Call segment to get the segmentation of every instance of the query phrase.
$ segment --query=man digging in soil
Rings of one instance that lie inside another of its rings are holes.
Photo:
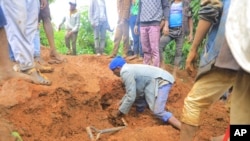
[[[126,93],[122,99],[120,103],[119,109],[115,115],[112,115],[116,118],[120,119],[123,115],[128,113],[132,105],[135,103],[137,112],[143,112],[146,107],[148,106],[150,110],[154,113],[154,115],[160,119],[165,123],[170,123],[174,128],[180,129],[181,125],[180,121],[173,116],[173,114],[165,110],[165,107],[167,100],[169,92],[174,82],[174,78],[171,74],[164,70],[157,67],[152,66],[143,64],[127,64],[125,60],[121,57],[117,55],[110,63],[109,67],[113,72],[116,76],[120,77],[125,85],[126,89]]]

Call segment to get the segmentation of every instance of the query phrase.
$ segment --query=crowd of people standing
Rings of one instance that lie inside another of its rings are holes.
[[[199,119],[201,111],[207,108],[220,98],[225,92],[233,86],[231,103],[230,124],[250,124],[249,112],[249,86],[247,83],[249,80],[249,38],[248,34],[249,28],[244,21],[235,19],[236,9],[241,7],[244,13],[248,12],[246,7],[250,5],[250,1],[244,0],[240,3],[235,0],[201,0],[201,6],[199,12],[199,22],[193,39],[193,30],[192,11],[189,0],[117,0],[118,21],[115,31],[114,46],[112,54],[109,56],[112,60],[109,67],[116,75],[121,77],[126,86],[126,94],[130,97],[124,97],[115,117],[119,118],[128,113],[131,106],[136,100],[144,100],[141,103],[137,101],[139,113],[141,107],[145,109],[146,105],[140,106],[146,103],[156,116],[180,130],[180,141],[192,141],[199,126]],[[1,0],[0,7],[0,38],[2,49],[0,53],[0,82],[12,77],[19,77],[37,84],[48,85],[52,83],[48,78],[41,74],[42,70],[52,69],[44,65],[39,55],[39,47],[36,49],[34,41],[38,30],[39,17],[43,22],[45,30],[50,46],[50,63],[62,63],[64,59],[56,52],[53,31],[50,20],[51,20],[47,0],[34,0],[30,1],[24,0],[13,1]],[[170,112],[165,111],[164,107],[167,101],[168,93],[174,83],[176,76],[176,70],[180,64],[181,52],[185,36],[187,36],[188,41],[192,43],[190,51],[186,60],[186,70],[191,74],[194,70],[194,65],[197,58],[197,53],[199,46],[207,35],[207,42],[204,49],[204,54],[201,55],[199,69],[193,86],[184,101],[183,113],[180,121],[173,116]],[[91,0],[89,12],[89,19],[94,30],[95,50],[97,55],[103,55],[105,46],[105,37],[106,31],[109,27],[106,9],[105,0]],[[69,13],[64,19],[62,23],[66,22],[66,27],[65,42],[70,54],[76,55],[76,44],[77,36],[80,25],[80,14],[76,7],[77,5],[75,1],[71,1]],[[175,68],[172,75],[164,70],[159,68],[164,60],[164,56],[163,52],[165,47],[173,39],[176,43]],[[134,56],[128,58],[129,42],[129,25],[133,36],[133,44]],[[134,59],[138,57],[143,57],[143,65],[131,65],[126,63],[125,58]],[[10,54],[9,49],[12,53],[13,59],[17,63],[14,72],[9,59]],[[123,41],[123,58],[117,56],[121,40]],[[246,14],[242,15],[238,14],[246,20],[250,17]],[[241,33],[234,29],[236,25],[240,28]],[[236,36],[242,37],[241,39],[247,41],[241,42]],[[221,141],[221,138],[217,138],[216,141]],[[162,20],[164,23],[161,29]],[[146,89],[142,91],[145,85]],[[138,95],[140,99],[136,99]]]

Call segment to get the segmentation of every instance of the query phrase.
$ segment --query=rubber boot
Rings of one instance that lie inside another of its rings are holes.
[[[210,141],[223,141],[223,139],[225,135],[224,133],[223,135],[222,135],[215,137],[211,137]]]
[[[181,122],[173,116],[168,119],[168,123],[172,125],[173,127],[178,129],[179,131],[181,128]]]
[[[197,128],[199,127],[190,125],[183,123],[182,122],[180,136],[180,141],[193,141],[195,135],[197,130],[199,129]]]

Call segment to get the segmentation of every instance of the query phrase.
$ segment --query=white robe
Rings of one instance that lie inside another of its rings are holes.
[[[4,13],[5,13],[7,24],[5,27],[6,32],[8,41],[14,54],[15,60],[19,63],[21,71],[22,70],[26,70],[31,68],[34,67],[34,46],[33,39],[34,39],[38,24],[38,16],[40,7],[40,3],[39,0],[4,0],[1,2]]]

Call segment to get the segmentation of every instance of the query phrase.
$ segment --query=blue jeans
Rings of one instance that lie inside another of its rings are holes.
[[[158,89],[158,95],[156,99],[153,112],[155,116],[162,120],[163,122],[167,122],[170,117],[172,117],[172,113],[169,112],[165,110],[165,106],[168,98],[169,92],[172,86],[172,84],[168,84],[163,86]]]
[[[140,113],[143,112],[148,105],[145,99],[145,97],[138,97],[138,99],[137,97],[135,101],[136,111]]]
[[[8,44],[9,52],[10,59],[11,61],[15,61],[15,59],[14,54],[10,45],[11,44]]]
[[[168,112],[165,110],[165,106],[167,101],[169,92],[172,86],[172,84],[166,84],[158,89],[158,96],[156,98],[154,107],[153,111],[154,115],[160,119],[164,122],[167,122],[170,117],[172,117],[172,113]],[[146,101],[144,97],[140,97],[135,100],[136,111],[139,112],[143,112],[144,110],[147,105]]]
[[[139,35],[134,33],[134,27],[136,23],[136,21],[137,15],[131,15],[129,21],[129,25],[131,30],[133,41],[133,48],[134,54],[139,55],[141,56],[139,57],[143,57],[142,47],[141,44],[140,37]]]
[[[97,53],[103,54],[105,46],[106,33],[107,25],[108,27],[107,22],[108,21],[102,21],[104,22],[100,22],[99,25],[94,27],[94,32],[95,48],[95,53],[99,54]]]
[[[35,36],[33,40],[34,46],[34,57],[40,57],[40,33],[39,28],[36,32]]]

